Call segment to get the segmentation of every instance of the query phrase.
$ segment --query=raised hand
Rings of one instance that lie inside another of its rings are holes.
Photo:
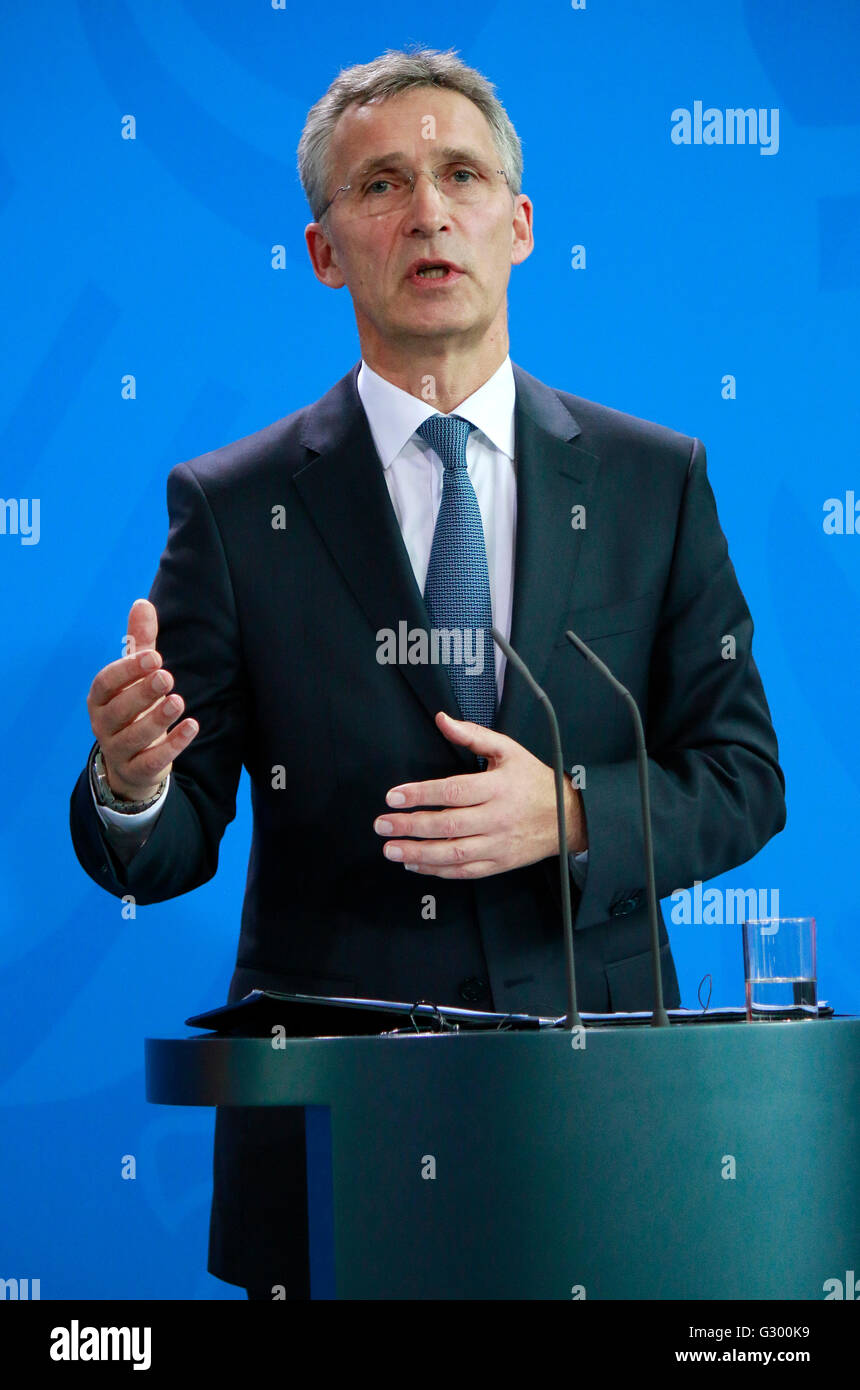
[[[158,630],[157,612],[148,599],[137,599],[131,608],[128,621],[128,654],[101,669],[93,681],[86,701],[92,728],[101,749],[109,785],[116,796],[129,801],[149,800],[171,768],[173,760],[192,740],[200,729],[196,721],[188,717],[167,731],[184,709],[183,697],[172,691],[173,676],[161,667],[163,661],[155,646]]]

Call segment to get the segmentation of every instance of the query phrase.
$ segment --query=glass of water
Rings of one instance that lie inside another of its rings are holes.
[[[778,1021],[817,1018],[816,922],[812,917],[747,920],[743,925],[743,943],[746,992],[746,1016],[748,1021]]]

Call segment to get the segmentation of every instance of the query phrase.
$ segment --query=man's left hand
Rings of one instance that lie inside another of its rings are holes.
[[[458,774],[438,780],[399,785],[387,792],[386,801],[391,810],[374,822],[374,829],[387,839],[383,853],[413,871],[445,878],[480,878],[527,865],[559,852],[554,771],[510,737],[472,722],[456,720],[439,711],[435,722],[446,738],[488,759],[485,771]],[[579,853],[589,846],[582,797],[565,775],[565,807],[568,849]],[[439,807],[443,809],[411,811],[409,807]]]

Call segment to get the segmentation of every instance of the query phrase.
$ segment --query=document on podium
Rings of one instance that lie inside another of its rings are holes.
[[[283,1028],[287,1036],[308,1037],[355,1035],[385,1036],[470,1031],[533,1031],[565,1028],[566,1016],[545,1016],[522,1013],[500,1013],[465,1009],[422,1000],[411,1003],[357,998],[304,995],[255,989],[236,1002],[189,1017],[185,1024],[221,1035],[257,1037],[269,1036],[274,1028]],[[668,1009],[669,1022],[679,1024],[739,1022],[745,1019],[744,1005],[720,1008]],[[621,1013],[581,1013],[582,1022],[588,1027],[650,1026],[652,1014],[648,1011]],[[819,1016],[832,1016],[833,1009],[824,1000],[819,1006]]]

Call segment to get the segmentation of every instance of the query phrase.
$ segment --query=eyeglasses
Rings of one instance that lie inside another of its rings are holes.
[[[348,206],[350,214],[360,216],[377,215],[404,210],[410,203],[418,174],[406,169],[392,168],[373,172],[365,180],[340,186],[318,216],[320,222],[339,194],[345,195],[343,201]],[[443,165],[425,172],[432,178],[437,190],[453,206],[472,206],[488,201],[507,180],[505,170],[489,168],[476,162]]]

